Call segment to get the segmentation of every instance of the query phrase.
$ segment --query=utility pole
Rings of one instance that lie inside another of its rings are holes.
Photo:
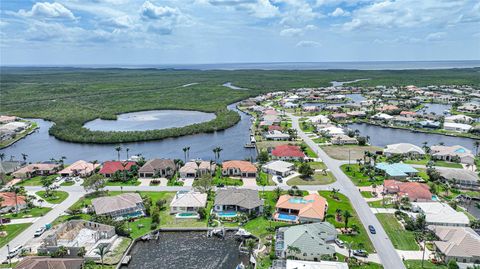
[[[8,257],[9,265],[11,268],[11,258],[9,244],[7,244],[7,251],[8,255],[7,253]]]

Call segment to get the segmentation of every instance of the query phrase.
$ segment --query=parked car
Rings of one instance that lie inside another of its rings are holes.
[[[376,231],[374,227],[372,226],[374,225],[369,225],[368,227],[371,234],[376,234]]]
[[[46,230],[46,229],[45,227],[41,227],[37,229],[34,234],[34,237],[38,237],[42,235]]]
[[[344,248],[344,242],[343,241],[339,239],[335,239],[335,242],[338,247],[343,248]]]
[[[367,252],[364,250],[354,250],[353,253],[354,256],[364,257],[368,257],[368,252]]]
[[[0,223],[4,224],[12,222],[11,221],[11,219],[9,218],[0,218]]]
[[[21,246],[18,246],[10,250],[7,256],[7,258],[13,258],[19,254],[23,248],[23,246],[19,245]]]

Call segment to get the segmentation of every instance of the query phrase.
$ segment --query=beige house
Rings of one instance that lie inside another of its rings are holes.
[[[435,159],[453,162],[458,161],[465,164],[473,164],[475,157],[470,150],[458,145],[450,146],[446,146],[436,145],[431,147],[431,153],[433,158]]]
[[[78,176],[85,177],[90,176],[94,172],[96,168],[100,166],[99,164],[94,164],[83,160],[79,160],[62,170],[57,173],[61,175],[62,176]]]
[[[443,227],[433,226],[435,227],[428,227],[435,233],[439,240],[434,242],[436,250],[444,261],[449,262],[451,259],[461,263],[480,263],[480,236],[473,230],[469,227]]]
[[[35,164],[30,164],[21,168],[18,170],[12,173],[13,176],[19,178],[28,178],[40,175],[41,176],[45,176],[57,173],[60,169],[60,165],[55,163],[37,163]]]
[[[207,194],[193,191],[178,191],[170,204],[170,214],[180,213],[193,212],[198,212],[201,208],[205,208],[207,201]]]
[[[201,176],[205,174],[209,174],[213,175],[215,171],[217,165],[208,161],[199,161],[198,163],[195,161],[189,161],[191,162],[187,162],[184,166],[179,169],[179,173],[181,178],[195,178],[199,176]]]

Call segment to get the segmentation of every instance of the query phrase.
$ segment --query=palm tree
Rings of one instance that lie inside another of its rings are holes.
[[[21,153],[22,157],[22,158],[24,161],[25,162],[26,162],[28,155],[24,153]]]
[[[345,210],[344,212],[343,210],[343,215],[345,226],[346,229],[348,226],[348,222],[350,217],[352,217],[351,213],[349,212],[351,211]]]
[[[126,155],[127,159],[126,157],[127,161],[129,158],[129,150],[130,150],[127,146],[126,151]]]
[[[104,244],[100,244],[95,251],[95,254],[100,256],[101,260],[101,268],[103,268],[104,261],[104,257],[109,253],[110,253],[110,250],[108,250],[106,245]]]
[[[253,239],[248,239],[245,241],[245,245],[248,251],[249,257],[249,258],[253,255],[256,244],[256,241]],[[249,261],[250,263],[250,258]]]
[[[479,154],[478,150],[480,146],[480,141],[476,140],[474,143],[474,147],[475,149],[476,155],[480,155]]]
[[[278,200],[281,195],[282,191],[280,187],[276,187],[274,190],[275,195],[277,200]]]
[[[20,188],[15,186],[11,186],[9,189],[9,192],[13,192],[15,197],[15,212],[18,213],[18,193],[22,192]]]
[[[332,198],[337,199],[337,194],[339,191],[339,189],[333,188],[332,189]]]
[[[188,162],[187,161],[187,157],[189,154],[190,147],[185,147],[182,149],[184,153],[184,163]]]
[[[345,241],[344,244],[345,247],[348,251],[348,257],[350,260],[351,256],[351,252],[353,248],[353,242],[351,241]]]
[[[291,245],[290,244],[287,248],[287,252],[289,253],[293,253],[298,254],[302,251],[299,248]]]
[[[0,153],[0,161],[3,161],[5,157],[5,153]]]
[[[223,149],[221,147],[217,147],[216,150],[217,158],[220,162],[220,154]]]
[[[201,174],[200,166],[202,162],[203,161],[197,160],[195,162],[197,166],[197,177],[199,178]]]
[[[116,146],[115,149],[117,152],[118,161],[120,161],[120,152],[122,149],[122,147],[120,146]]]

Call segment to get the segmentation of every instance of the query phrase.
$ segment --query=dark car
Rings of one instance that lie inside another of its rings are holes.
[[[364,257],[368,257],[368,253],[364,250],[354,250],[353,253],[354,256]]]
[[[376,234],[376,232],[375,228],[371,225],[368,226],[368,227],[371,234]]]
[[[11,221],[11,219],[9,218],[0,218],[0,223],[4,224],[12,222]]]

